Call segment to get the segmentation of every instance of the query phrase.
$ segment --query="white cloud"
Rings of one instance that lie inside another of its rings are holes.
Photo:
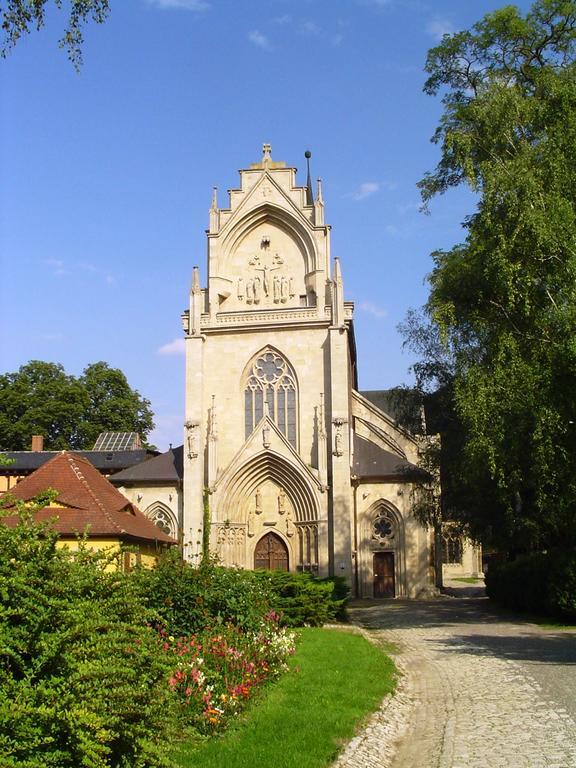
[[[185,342],[183,338],[178,338],[160,347],[157,351],[160,355],[172,356],[183,355],[185,351]]]
[[[426,33],[438,41],[441,41],[445,34],[452,34],[456,31],[451,21],[444,19],[436,19],[429,22],[426,27]]]
[[[355,200],[363,200],[373,195],[379,191],[381,187],[380,183],[378,182],[367,181],[360,184],[359,188],[354,192],[349,195],[351,197]]]
[[[301,29],[303,33],[310,35],[317,36],[322,34],[322,30],[317,24],[310,20],[305,20],[302,24]]]
[[[195,11],[203,11],[209,8],[210,4],[204,0],[147,0],[148,3],[157,7],[163,10],[172,9]]]
[[[271,46],[268,38],[263,34],[257,30],[253,30],[248,34],[248,38],[251,43],[260,48],[267,51],[271,50]]]
[[[388,314],[386,310],[368,301],[363,301],[359,306],[360,309],[378,318],[385,318]]]

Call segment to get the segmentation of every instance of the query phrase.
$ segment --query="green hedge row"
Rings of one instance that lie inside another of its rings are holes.
[[[552,551],[550,552],[520,557],[513,561],[491,565],[486,575],[486,589],[488,596],[504,606],[512,609],[548,615],[567,620],[576,620],[576,552]]]
[[[196,568],[182,562],[177,553],[173,551],[163,558],[154,570],[142,570],[135,575],[140,584],[141,592],[162,623],[172,635],[181,636],[199,631],[209,623],[232,623],[247,631],[257,631],[264,614],[272,610],[280,615],[280,623],[287,627],[318,626],[343,617],[345,600],[349,591],[343,579],[318,579],[308,573],[292,573],[277,571],[249,571],[221,567],[212,564]]]

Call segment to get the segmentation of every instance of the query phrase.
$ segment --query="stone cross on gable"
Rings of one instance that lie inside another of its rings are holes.
[[[263,143],[263,161],[270,160],[271,160],[271,144],[267,143]]]

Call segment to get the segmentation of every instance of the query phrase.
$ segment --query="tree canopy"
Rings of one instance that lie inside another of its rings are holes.
[[[38,30],[44,26],[46,18],[47,6],[54,5],[58,10],[62,10],[64,0],[54,0],[53,4],[45,0],[0,0],[0,14],[3,37],[0,53],[4,58],[23,35],[28,34],[34,27]],[[69,3],[68,18],[63,37],[59,41],[60,47],[67,49],[68,57],[78,70],[82,62],[83,26],[90,19],[98,23],[104,22],[109,12],[109,0],[71,0]]]
[[[87,366],[80,377],[69,375],[60,364],[31,360],[16,372],[0,375],[0,451],[29,450],[32,434],[43,434],[46,450],[78,449],[90,449],[101,431],[123,431],[138,432],[144,440],[154,427],[150,402],[130,387],[122,370],[111,368],[106,362],[98,362]]]
[[[435,252],[426,313],[449,361],[448,369],[430,346],[421,364],[421,372],[432,371],[439,360],[452,377],[450,400],[464,435],[459,473],[474,508],[477,530],[489,525],[501,540],[518,549],[536,549],[575,541],[576,483],[576,250],[576,2],[561,0],[538,0],[524,17],[511,5],[486,16],[470,30],[447,36],[428,54],[426,92],[435,95],[442,91],[444,111],[433,140],[441,146],[441,162],[420,184],[424,202],[452,187],[465,183],[479,194],[477,209],[465,222],[466,240],[449,251]],[[418,333],[411,329],[411,341],[418,343]]]

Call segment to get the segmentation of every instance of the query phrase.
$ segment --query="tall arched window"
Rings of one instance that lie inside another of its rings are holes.
[[[294,448],[297,444],[297,387],[294,372],[286,360],[276,351],[268,348],[258,355],[249,365],[244,389],[245,407],[245,435],[247,439],[265,413],[265,403],[267,403],[269,415]]]

